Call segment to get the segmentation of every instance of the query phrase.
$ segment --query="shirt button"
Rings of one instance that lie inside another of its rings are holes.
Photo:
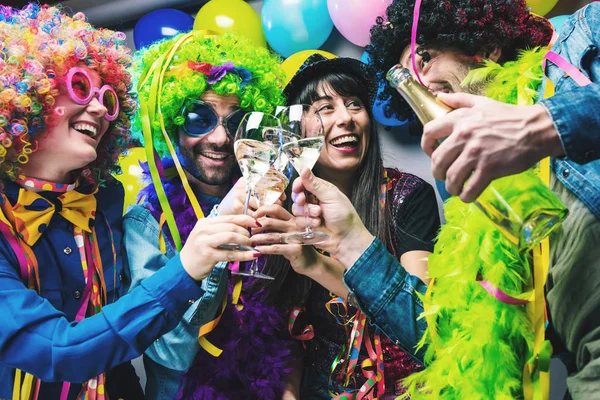
[[[567,169],[565,169],[562,174],[564,178],[566,178],[570,175],[570,171]]]
[[[75,290],[73,293],[74,298],[76,299],[80,299],[81,297],[81,292],[79,290]]]
[[[188,302],[189,305],[193,305],[194,304],[196,300],[194,299],[189,299]]]
[[[71,254],[72,250],[70,247],[65,247],[64,250],[63,250],[66,255],[67,255]]]
[[[123,279],[123,275],[121,274],[120,273],[118,277],[119,281],[121,281],[122,283]]]

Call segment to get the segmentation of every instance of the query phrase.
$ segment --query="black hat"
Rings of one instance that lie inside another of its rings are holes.
[[[291,79],[284,89],[284,95],[289,99],[295,97],[305,86],[311,80],[329,72],[339,72],[346,73],[355,77],[360,81],[363,81],[368,93],[371,107],[375,99],[378,87],[377,81],[374,74],[370,73],[367,65],[357,59],[341,57],[329,59],[320,54],[316,53],[308,57]]]

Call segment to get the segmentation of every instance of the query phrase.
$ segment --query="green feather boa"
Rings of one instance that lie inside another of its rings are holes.
[[[522,382],[523,367],[533,352],[534,338],[532,324],[527,316],[525,306],[508,305],[497,300],[479,284],[477,280],[487,280],[505,292],[513,295],[527,291],[531,281],[530,266],[527,254],[521,254],[494,226],[475,205],[462,203],[458,198],[451,198],[444,205],[446,221],[439,234],[434,252],[429,259],[429,275],[436,280],[430,294],[423,298],[429,321],[435,321],[434,326],[429,325],[421,343],[429,345],[425,356],[427,369],[409,377],[404,382],[412,399],[514,399],[523,397]],[[547,49],[533,49],[522,53],[516,61],[500,65],[488,61],[483,68],[472,71],[464,83],[487,82],[486,95],[500,101],[516,104],[533,104],[537,98],[537,90],[543,79],[541,63]],[[507,191],[523,189],[515,188],[501,188],[502,194],[511,197]]]

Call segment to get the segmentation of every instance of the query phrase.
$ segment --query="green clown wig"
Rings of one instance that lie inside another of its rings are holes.
[[[177,142],[178,127],[182,125],[184,120],[180,113],[186,103],[197,99],[209,89],[220,95],[234,95],[239,98],[241,108],[248,111],[259,111],[273,114],[277,105],[284,105],[285,101],[282,92],[284,73],[280,66],[280,59],[269,52],[266,48],[256,47],[247,39],[229,34],[219,36],[202,31],[194,31],[155,44],[136,53],[134,63],[134,75],[138,80],[138,94],[140,101],[155,102],[160,102],[160,112],[156,112],[151,119],[152,135],[155,148],[161,158],[169,154],[163,134],[159,114],[162,114],[164,127],[172,142]],[[139,114],[134,124],[134,134],[138,139],[142,139],[142,126]],[[151,90],[152,80],[163,78],[156,91]],[[162,77],[155,76],[164,70]],[[164,56],[171,52],[169,59]]]
[[[180,251],[182,243],[159,173],[163,169],[156,166],[156,155],[161,158],[167,156],[173,159],[184,189],[198,219],[204,216],[177,157],[174,144],[178,142],[179,127],[185,122],[181,110],[210,89],[219,95],[233,95],[239,98],[241,108],[248,111],[257,111],[273,114],[277,106],[285,104],[282,92],[284,73],[280,66],[280,59],[265,48],[256,47],[247,39],[229,34],[220,36],[208,31],[193,31],[152,45],[135,56],[134,75],[141,109],[134,123],[134,135],[143,140],[153,183],[176,248]]]

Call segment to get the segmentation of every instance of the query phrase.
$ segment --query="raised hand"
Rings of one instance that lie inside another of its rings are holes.
[[[474,201],[493,180],[500,177],[523,172],[545,157],[564,155],[564,150],[557,132],[548,113],[542,105],[518,106],[498,102],[484,97],[461,93],[438,93],[438,98],[456,110],[425,125],[421,144],[423,149],[431,158],[433,176],[439,180],[446,181],[446,190],[453,195],[459,195],[463,201]],[[445,140],[438,146],[439,139]]]
[[[241,177],[232,188],[218,206],[219,215],[230,215],[243,214],[244,212],[246,196],[246,183],[245,178]],[[249,208],[249,212],[257,209],[258,205],[257,200],[252,196],[250,199]]]
[[[260,256],[260,252],[248,251],[236,251],[222,250],[217,247],[228,242],[242,245],[251,246],[250,234],[247,229],[259,227],[255,219],[246,215],[229,215],[202,219],[197,222],[180,253],[180,258],[186,272],[195,280],[199,281],[207,277],[218,262],[225,261],[247,261],[252,260]]]

